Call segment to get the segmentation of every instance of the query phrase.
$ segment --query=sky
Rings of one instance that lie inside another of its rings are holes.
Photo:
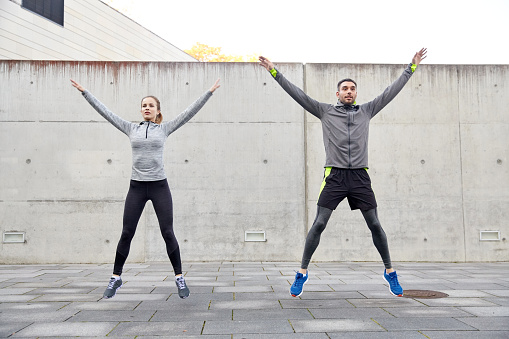
[[[241,55],[263,55],[275,62],[330,63],[358,63],[397,64],[409,62],[414,54],[422,47],[428,48],[428,56],[422,63],[437,64],[509,64],[509,46],[507,42],[509,30],[509,0],[425,0],[421,1],[395,0],[261,0],[255,1],[225,0],[101,0],[182,50],[189,49],[197,42],[214,47],[221,47],[224,54]]]

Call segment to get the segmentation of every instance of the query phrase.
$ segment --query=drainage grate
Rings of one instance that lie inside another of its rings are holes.
[[[434,299],[437,298],[443,298],[448,297],[448,294],[436,291],[426,290],[404,290],[404,292],[403,296],[409,298]]]

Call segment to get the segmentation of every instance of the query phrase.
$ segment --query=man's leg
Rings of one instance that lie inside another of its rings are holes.
[[[373,242],[382,258],[385,267],[384,278],[389,284],[390,292],[394,295],[399,296],[403,296],[403,290],[398,281],[397,275],[395,271],[392,267],[386,235],[378,219],[377,210],[378,209],[374,208],[369,210],[361,212],[372,234]]]
[[[321,234],[324,230],[331,215],[333,210],[324,207],[318,206],[316,216],[312,226],[307,236],[300,269],[297,273],[293,284],[290,289],[290,294],[295,297],[300,296],[302,293],[303,286],[308,280],[307,270],[310,260],[320,241]]]
[[[387,238],[385,233],[378,219],[377,210],[376,208],[365,211],[360,210],[362,214],[372,235],[372,240],[382,259],[386,269],[389,273],[393,271],[391,261],[388,245]]]
[[[317,206],[317,213],[315,219],[311,228],[307,236],[301,263],[301,267],[300,272],[304,274],[306,273],[310,260],[315,251],[319,244],[322,232],[324,231],[333,210],[329,209],[325,207]]]

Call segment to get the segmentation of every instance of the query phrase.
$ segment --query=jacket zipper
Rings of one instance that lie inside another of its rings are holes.
[[[146,135],[146,140],[148,137],[148,130],[150,122],[150,121],[147,122]]]
[[[350,168],[352,167],[351,160],[351,143],[350,126],[350,110],[347,110],[347,115],[348,119],[347,119],[348,137],[348,167]]]

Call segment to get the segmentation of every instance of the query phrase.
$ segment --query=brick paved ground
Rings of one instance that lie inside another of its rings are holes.
[[[262,338],[407,338],[509,338],[509,263],[400,263],[396,265],[402,286],[406,289],[431,290],[447,293],[449,297],[437,299],[420,299],[391,296],[382,278],[383,266],[378,263],[318,263],[310,266],[310,280],[305,286],[305,291],[299,299],[291,297],[288,291],[299,263],[251,262],[215,262],[211,263],[184,263],[185,276],[192,295],[184,301],[178,298],[169,263],[127,264],[123,275],[124,285],[113,299],[103,301],[102,296],[113,265],[0,265],[0,337],[23,338],[54,337],[70,337],[175,338],[179,337],[221,339]]]

